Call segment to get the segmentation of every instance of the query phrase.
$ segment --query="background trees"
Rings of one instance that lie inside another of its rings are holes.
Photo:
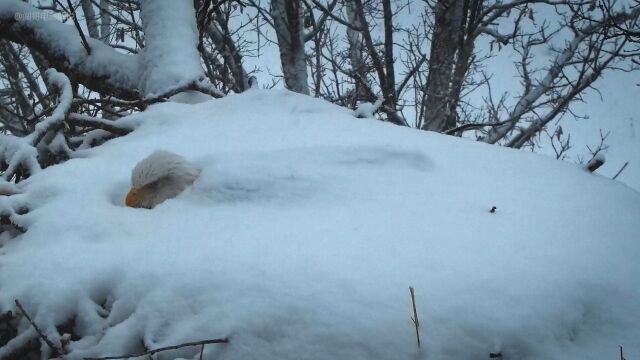
[[[571,147],[570,138],[557,121],[578,115],[571,108],[610,71],[636,72],[640,64],[639,29],[640,5],[638,1],[596,0],[294,0],[199,0],[187,1],[111,0],[35,1],[30,4],[17,0],[6,0],[0,7],[0,131],[15,140],[30,135],[63,104],[56,97],[61,89],[49,81],[46,70],[52,67],[69,79],[72,99],[59,126],[50,127],[34,147],[38,149],[37,162],[43,167],[69,157],[79,147],[94,146],[111,137],[130,131],[112,121],[185,90],[196,90],[217,97],[249,90],[253,75],[267,88],[281,84],[290,90],[322,98],[352,109],[364,102],[373,103],[377,118],[393,123],[516,148],[534,148],[541,140],[553,144],[559,158]],[[517,55],[512,71],[519,77],[520,89],[496,90],[496,74],[487,68],[496,57],[506,53]],[[266,71],[277,58],[282,74]],[[4,170],[15,165],[5,153],[2,161]],[[5,180],[16,180],[16,174],[4,172]]]

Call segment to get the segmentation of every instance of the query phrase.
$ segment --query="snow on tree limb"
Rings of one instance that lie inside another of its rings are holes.
[[[183,87],[218,95],[222,95],[201,82],[205,77],[197,48],[198,36],[193,5],[190,1],[159,0],[149,0],[141,1],[140,15],[145,36],[145,49],[139,54],[123,54],[98,39],[90,38],[86,40],[90,53],[84,47],[80,35],[74,26],[61,23],[50,18],[48,14],[18,0],[7,0],[0,2],[0,37],[29,47],[44,55],[50,66],[62,71],[74,81],[104,95],[109,95],[125,100],[134,100],[154,98]]]
[[[192,1],[158,0],[140,0],[140,15],[145,36],[145,47],[142,53],[144,66],[142,70],[141,87],[146,98],[152,97],[163,94],[173,89],[181,87],[204,78],[204,73],[200,61],[200,55],[197,49],[198,41],[198,33],[194,8]]]
[[[536,102],[553,88],[565,69],[570,66],[580,51],[580,47],[592,36],[612,25],[619,24],[631,19],[637,19],[640,15],[640,6],[630,11],[623,11],[610,15],[599,21],[591,20],[584,27],[575,30],[573,39],[567,45],[563,51],[558,54],[546,72],[545,76],[534,85],[527,87],[524,93],[520,98],[506,120],[501,122],[501,126],[492,127],[487,134],[478,140],[493,144],[504,138],[514,130],[524,115],[534,109]],[[566,95],[558,99],[558,105],[548,113],[549,116],[543,117],[525,130],[520,132],[513,140],[509,142],[508,146],[519,148],[532,136],[564,109],[571,100],[595,81],[616,56],[608,56],[597,65],[592,65],[593,71],[582,76],[575,84],[570,84],[571,88]],[[622,52],[623,46],[616,46],[612,53]]]
[[[306,59],[304,51],[304,33],[303,24],[301,16],[302,12],[301,8],[302,2],[299,0],[286,1],[282,0],[272,0],[270,6],[270,12],[278,41],[278,46],[285,84],[288,89],[303,94],[309,94],[308,81],[308,77],[306,65]]]
[[[11,181],[15,176],[17,181],[21,178],[36,173],[42,169],[38,161],[38,145],[48,133],[59,131],[69,113],[71,107],[73,95],[71,84],[68,78],[63,74],[54,69],[50,69],[46,71],[47,78],[49,83],[59,91],[59,105],[54,109],[53,113],[35,126],[35,130],[30,134],[24,137],[18,137],[11,135],[0,135],[0,164],[5,165],[3,177],[7,181]],[[56,146],[61,146],[57,142]]]
[[[91,128],[104,130],[112,134],[121,136],[125,135],[129,133],[133,130],[132,128],[123,126],[112,121],[91,117],[87,115],[75,113],[70,113],[67,122],[71,125],[82,126]]]
[[[73,97],[73,94],[71,84],[68,78],[63,74],[53,69],[46,70],[46,77],[50,85],[56,87],[59,93],[59,104],[51,115],[47,117],[41,122],[37,124],[34,131],[25,138],[32,146],[37,146],[38,144],[46,134],[46,133],[62,126],[64,121],[68,115],[70,110]]]
[[[14,195],[20,193],[20,191],[18,187],[14,184],[6,181],[2,179],[0,179],[0,196],[7,196]]]
[[[381,95],[376,102],[372,104],[373,103],[363,103],[359,104],[357,108],[355,109],[353,113],[356,118],[373,118],[375,112],[379,110],[382,105],[384,101],[384,99]]]
[[[30,174],[33,174],[41,170],[41,168],[37,160],[37,156],[38,154],[36,148],[23,140],[25,139],[9,135],[0,134],[0,164],[6,166],[3,176],[6,181],[10,181],[22,167]]]
[[[0,37],[25,45],[43,54],[51,66],[66,73],[75,81],[81,83],[90,89],[101,93],[110,94],[122,99],[139,99],[138,87],[140,63],[136,55],[127,55],[120,53],[98,40],[87,39],[92,51],[91,55],[87,55],[86,51],[81,42],[80,36],[74,26],[63,24],[50,18],[48,14],[30,5],[17,0],[4,0],[0,5]]]

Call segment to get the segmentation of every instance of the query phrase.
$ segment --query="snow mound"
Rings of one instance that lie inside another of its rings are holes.
[[[210,338],[230,337],[230,344],[207,345],[205,359],[481,359],[500,351],[506,359],[600,359],[616,357],[622,344],[628,359],[640,357],[640,289],[640,194],[619,183],[589,173],[580,167],[539,156],[354,117],[352,112],[316,99],[282,91],[258,90],[197,104],[163,103],[125,120],[141,124],[133,133],[81,153],[78,157],[40,172],[20,184],[22,193],[9,197],[30,209],[23,217],[29,232],[17,238],[0,240],[0,312],[17,311],[13,300],[18,299],[52,341],[65,346],[70,359],[124,354]],[[202,173],[190,189],[150,210],[123,207],[131,172],[137,162],[159,148],[178,153],[199,167]],[[0,349],[1,359],[37,336],[25,319],[18,326],[19,335]],[[414,286],[423,348],[417,350],[408,287]],[[157,359],[198,359],[198,347],[159,353]],[[60,339],[66,331],[74,335]]]

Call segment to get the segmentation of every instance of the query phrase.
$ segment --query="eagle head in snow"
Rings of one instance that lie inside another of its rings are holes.
[[[199,174],[199,170],[179,155],[166,151],[155,151],[136,165],[132,171],[131,184],[131,188],[126,196],[125,204],[129,207],[150,209],[168,199],[178,195],[195,181]]]

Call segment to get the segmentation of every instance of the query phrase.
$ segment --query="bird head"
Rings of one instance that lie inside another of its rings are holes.
[[[156,151],[150,155],[135,166],[132,172],[131,183],[131,188],[127,194],[125,200],[126,206],[137,208],[146,208],[150,209],[162,202],[179,194],[194,182],[199,174],[199,170],[179,155],[166,151]]]

